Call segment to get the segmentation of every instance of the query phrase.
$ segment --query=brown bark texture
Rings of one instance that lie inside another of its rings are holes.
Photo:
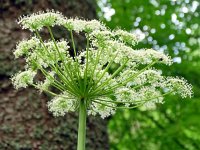
[[[96,3],[92,0],[18,0],[1,0],[0,3],[0,150],[76,150],[78,121],[78,117],[77,113],[70,113],[63,117],[55,118],[48,112],[46,102],[51,98],[47,95],[41,94],[35,89],[31,88],[15,90],[11,84],[10,77],[19,70],[23,69],[24,63],[24,59],[19,59],[15,60],[12,52],[17,42],[23,39],[29,38],[30,32],[21,29],[19,25],[16,23],[16,19],[23,14],[30,14],[41,10],[52,9],[60,11],[67,17],[80,17],[90,19],[96,18]],[[89,116],[87,120],[87,131],[86,150],[105,150],[109,149],[106,127],[107,121],[97,117]],[[84,39],[80,36],[76,36],[77,42],[83,45]],[[59,38],[63,32],[59,29],[56,33],[56,37]]]

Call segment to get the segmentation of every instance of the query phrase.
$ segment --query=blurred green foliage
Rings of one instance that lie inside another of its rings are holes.
[[[200,1],[194,0],[173,0],[169,1],[161,0],[145,0],[141,1],[129,0],[98,0],[99,7],[97,12],[101,20],[107,24],[112,29],[117,26],[120,28],[133,32],[145,35],[145,37],[136,48],[147,47],[145,48],[152,47],[157,50],[167,53],[173,58],[174,62],[173,66],[158,66],[162,68],[164,75],[182,76],[188,80],[193,86],[194,95],[192,99],[186,99],[182,100],[178,97],[172,96],[165,98],[166,102],[162,105],[158,105],[157,109],[153,110],[143,110],[139,108],[132,110],[119,110],[109,123],[109,129],[111,149],[114,150],[171,150],[196,150],[200,149],[200,99],[200,18]]]

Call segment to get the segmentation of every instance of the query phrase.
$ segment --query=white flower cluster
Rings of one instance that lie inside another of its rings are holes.
[[[188,83],[187,82],[184,78],[174,77],[176,78],[172,77],[167,77],[166,81],[165,82],[167,90],[172,91],[173,91],[174,94],[178,94],[182,96],[181,97],[185,98],[188,97],[192,97],[193,93],[192,90],[192,86]]]
[[[163,53],[156,51],[152,49],[146,49],[134,50],[130,47],[120,40],[120,41],[116,39],[113,39],[112,34],[112,32],[108,31],[98,31],[100,32],[96,32],[92,33],[91,40],[93,44],[94,47],[99,47],[97,48],[102,49],[103,57],[101,57],[101,61],[105,64],[109,60],[110,56],[112,58],[115,54],[116,56],[114,60],[117,63],[123,63],[126,57],[129,60],[127,64],[129,66],[135,65],[135,63],[148,64],[152,62],[153,61],[157,61],[171,66],[172,62],[171,58]],[[134,37],[132,42],[136,43],[138,41]],[[125,40],[125,38],[122,39]],[[124,34],[126,33],[125,31]],[[126,35],[129,36],[131,35]],[[117,52],[117,56],[116,54]]]
[[[126,31],[119,29],[117,30],[113,33],[117,36],[120,41],[125,42],[129,44],[133,45],[137,44],[138,40],[138,39],[135,34],[132,34]]]
[[[134,80],[132,80],[129,82],[127,84],[128,87],[134,86],[136,87],[141,86],[146,84],[147,85],[152,84],[150,85],[155,87],[158,86],[160,87],[161,85],[159,84],[163,83],[164,78],[161,73],[161,72],[153,68],[149,68],[151,69],[148,69],[139,74],[138,76],[137,74],[137,71],[129,70],[124,71],[118,79],[118,80],[122,81],[126,79],[130,76],[132,76],[137,75],[137,77],[134,78]]]
[[[21,56],[28,54],[31,49],[35,48],[35,47],[40,45],[39,39],[35,38],[37,37],[33,37],[29,40],[24,40],[17,44],[19,45],[16,46],[16,50],[12,53],[14,53],[15,58],[19,58]]]
[[[50,26],[52,27],[56,25],[60,25],[62,21],[63,16],[62,15],[61,13],[53,11],[48,11],[45,13],[46,12],[41,12],[35,13],[29,16],[24,16],[19,19],[18,23],[21,24],[23,29],[28,29],[32,31],[39,30],[40,30],[45,26]]]
[[[102,30],[106,28],[103,24],[96,20],[92,20],[88,21],[80,19],[69,19],[63,16],[60,12],[50,11],[49,10],[46,12],[41,12],[35,13],[29,16],[24,16],[20,18],[18,22],[22,27],[24,29],[28,29],[32,31],[40,30],[44,27],[54,27],[55,25],[59,26],[61,25],[65,27],[70,30],[73,30],[77,32],[81,32],[83,31],[87,32],[91,32],[95,30]]]
[[[68,29],[70,30],[74,30],[74,31],[78,32],[78,33],[83,31],[88,32],[96,31],[105,29],[105,26],[103,24],[96,20],[92,20],[88,21],[79,19],[69,19],[65,18],[64,20],[63,18],[63,22],[62,25]]]
[[[59,95],[55,97],[49,102],[48,103],[49,112],[50,111],[52,112],[54,116],[64,116],[67,112],[74,111],[75,111],[77,106],[77,102],[76,98],[69,94],[65,92],[65,93]]]
[[[88,114],[94,115],[99,114],[103,119],[109,116],[114,114],[116,110],[116,104],[111,103],[107,105],[99,103],[98,104],[98,99],[94,99],[94,102],[91,103],[90,108],[88,111]],[[106,97],[102,99],[105,100],[113,100],[111,99],[107,97]],[[101,97],[100,100],[102,100]]]
[[[69,48],[68,44],[65,40],[57,41],[57,46],[59,50],[59,52],[56,50],[56,48],[53,41],[50,41],[44,42],[44,48],[40,42],[40,40],[35,37],[32,37],[32,38],[28,40],[24,40],[20,42],[17,46],[15,51],[14,52],[15,58],[18,58],[25,55],[26,59],[26,61],[28,64],[37,62],[38,63],[44,67],[46,68],[47,67],[51,64],[51,65],[56,63],[62,59],[59,57],[59,53],[62,54],[60,55],[65,55],[65,59],[67,58],[68,62],[71,58],[72,61],[72,59],[69,54],[69,51],[67,51]]]
[[[133,108],[143,106],[152,108],[157,103],[163,103],[163,97],[168,94],[179,94],[182,98],[191,97],[192,93],[192,87],[183,78],[164,77],[161,72],[153,67],[155,63],[160,63],[168,65],[172,64],[170,57],[160,52],[150,49],[133,49],[132,46],[138,43],[138,38],[133,34],[120,29],[112,31],[106,28],[104,24],[96,20],[89,21],[78,19],[68,19],[58,12],[50,11],[46,13],[42,12],[21,18],[19,22],[24,28],[36,33],[34,37],[27,41],[23,40],[18,44],[14,54],[16,58],[24,56],[27,62],[26,71],[16,74],[12,79],[13,83],[16,88],[25,87],[32,85],[43,91],[53,95],[54,97],[48,104],[49,110],[56,116],[61,116],[70,111],[76,111],[79,107],[80,102],[84,101],[87,106],[87,113],[94,115],[98,114],[103,118],[113,114],[117,108]],[[56,41],[53,36],[51,29],[54,25],[63,26],[70,32],[72,48],[69,48],[67,40]],[[86,49],[81,51],[76,48],[72,31],[78,32],[84,32],[86,36]],[[43,41],[39,32],[43,27],[47,27],[52,39],[48,41]],[[37,72],[42,73],[44,81],[37,81],[37,78],[33,79]],[[69,49],[74,49],[74,57],[70,56]]]
[[[21,87],[26,88],[29,84],[30,86],[33,82],[33,80],[36,74],[36,72],[30,69],[22,72],[20,72],[18,73],[13,76],[12,79],[11,78],[13,84],[16,89],[23,88]]]

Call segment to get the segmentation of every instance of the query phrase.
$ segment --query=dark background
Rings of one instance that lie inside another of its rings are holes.
[[[17,42],[30,36],[29,32],[24,30],[22,31],[20,27],[16,22],[17,18],[22,15],[29,14],[42,10],[53,9],[60,11],[66,16],[74,17],[78,16],[83,18],[92,19],[96,18],[96,3],[92,0],[81,1],[81,0],[21,0],[1,0],[0,7],[0,150],[27,150],[31,149],[52,150],[76,150],[77,132],[78,125],[77,121],[78,117],[76,113],[67,114],[65,117],[61,117],[55,118],[48,112],[46,104],[48,98],[45,94],[41,94],[32,88],[22,89],[18,90],[14,90],[10,80],[10,76],[22,68],[24,64],[23,60],[15,60],[12,52]],[[89,117],[87,120],[87,137],[86,146],[88,150],[96,150],[109,149],[108,142],[107,129],[106,127],[107,121],[103,120],[99,117]],[[57,31],[57,37],[62,36],[62,32]],[[78,38],[77,39],[81,42]]]

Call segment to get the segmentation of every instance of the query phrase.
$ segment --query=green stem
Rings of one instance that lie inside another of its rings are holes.
[[[79,111],[79,121],[78,136],[78,143],[77,150],[85,150],[85,146],[86,130],[86,104],[84,99],[82,99],[80,100]]]

